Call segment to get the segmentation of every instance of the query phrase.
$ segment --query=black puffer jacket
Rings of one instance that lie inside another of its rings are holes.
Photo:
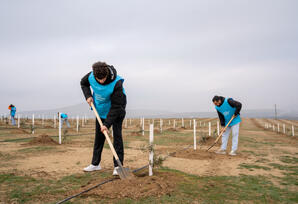
[[[229,98],[228,101],[229,105],[234,108],[236,108],[235,115],[240,115],[241,107],[242,109],[242,104],[240,102],[236,101],[231,98]],[[225,126],[225,119],[223,114],[221,114],[218,110],[217,112],[220,120],[221,126]],[[225,99],[225,97],[220,96],[221,103],[220,106],[222,105]]]
[[[114,90],[111,96],[111,108],[104,123],[104,125],[108,128],[112,127],[111,126],[117,118],[124,118],[126,113],[125,109],[127,103],[126,96],[123,92],[123,84],[121,80],[119,80],[116,84],[114,88]],[[82,78],[80,83],[81,85],[82,90],[85,97],[87,99],[90,97],[92,97],[92,93],[90,88],[90,84],[88,79],[91,72],[90,72]],[[115,80],[117,76],[117,72],[115,68],[113,66],[109,66],[109,73],[106,80],[103,85],[109,84]]]

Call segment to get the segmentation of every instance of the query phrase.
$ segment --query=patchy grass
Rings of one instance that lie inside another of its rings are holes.
[[[245,164],[240,164],[239,167],[241,168],[245,168],[251,170],[249,171],[253,171],[253,169],[261,169],[266,170],[268,170],[266,171],[271,170],[271,168],[264,166],[257,165],[251,164],[247,164],[243,163]]]
[[[294,164],[298,164],[298,158],[296,157],[286,156],[282,156],[281,158],[280,156],[280,161],[284,162],[282,163]]]
[[[37,147],[32,147],[20,149],[19,148],[18,152],[27,153],[41,152],[44,151],[52,151],[57,149],[56,147],[52,146],[35,146]]]
[[[0,191],[0,197],[10,203],[12,201],[19,203],[28,203],[26,202],[35,203],[32,201],[38,201],[49,202],[50,200],[54,201],[57,200],[57,197],[61,197],[61,195],[65,195],[65,193],[70,192],[83,186],[88,184],[92,180],[96,177],[97,178],[106,178],[111,175],[105,172],[97,173],[91,172],[93,173],[76,174],[64,177],[58,180],[42,179],[43,178],[38,179],[28,176],[20,176],[13,174],[0,174],[0,189],[7,189],[5,195],[1,195]]]

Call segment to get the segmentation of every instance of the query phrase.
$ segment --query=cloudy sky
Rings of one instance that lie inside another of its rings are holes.
[[[155,109],[173,111],[212,111],[211,97],[216,94],[232,97],[242,102],[245,109],[254,109],[273,108],[275,103],[282,109],[298,110],[298,11],[298,0],[190,0],[180,1],[168,0],[156,1],[128,0],[124,1],[102,0],[28,0],[24,1],[0,0],[0,113],[8,112],[7,107],[10,103],[15,104],[19,111],[49,109],[73,105],[85,102],[80,87],[80,79],[91,70],[92,64],[97,61],[104,61],[115,66],[119,74],[126,79],[125,84],[128,100],[128,109]]]

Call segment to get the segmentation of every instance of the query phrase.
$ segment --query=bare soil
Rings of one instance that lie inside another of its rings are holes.
[[[102,198],[116,199],[119,198],[128,198],[137,199],[151,196],[158,197],[167,194],[171,193],[175,188],[177,183],[183,179],[177,176],[177,174],[160,172],[156,173],[155,175],[151,177],[147,176],[147,171],[146,174],[137,175],[134,179],[122,180],[118,179],[109,183],[105,184],[102,188],[100,187],[86,194],[85,196],[91,196],[89,195],[99,196]],[[82,191],[89,187],[94,186],[95,182],[91,182],[93,183],[79,190],[78,192]]]

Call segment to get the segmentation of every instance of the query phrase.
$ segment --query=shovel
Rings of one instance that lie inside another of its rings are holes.
[[[227,128],[233,120],[235,117],[235,115],[233,115],[233,116],[229,122],[221,132],[218,137],[217,137],[215,141],[207,150],[208,152],[216,143],[217,145],[217,141],[218,142],[220,138],[226,130]]]
[[[128,168],[124,168],[121,163],[117,154],[111,141],[107,132],[108,131],[104,131],[104,133],[105,137],[108,142],[110,148],[117,163],[119,168],[116,169],[117,172],[120,178],[121,179],[125,179],[133,177],[133,175],[129,169]],[[103,126],[103,124],[94,105],[91,101],[91,106],[101,127]]]

